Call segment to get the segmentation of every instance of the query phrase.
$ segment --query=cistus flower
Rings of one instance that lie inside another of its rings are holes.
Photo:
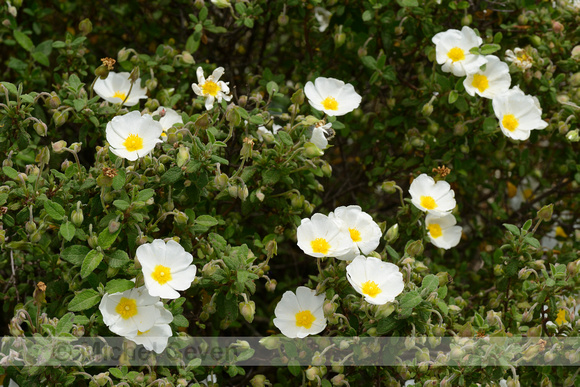
[[[317,258],[324,257],[333,257],[342,256],[350,252],[353,246],[351,238],[347,231],[338,225],[336,221],[322,214],[316,213],[309,219],[302,219],[301,224],[297,229],[297,244],[306,254]]]
[[[147,243],[137,247],[136,256],[142,267],[145,284],[150,295],[160,297],[166,299],[175,299],[181,296],[178,291],[187,290],[195,278],[196,272],[196,266],[191,264],[193,260],[192,255],[186,252],[182,246],[173,240],[169,240],[166,244],[163,240],[157,239],[151,243]]]
[[[439,216],[428,213],[425,220],[425,225],[428,231],[428,235],[432,243],[439,248],[448,249],[457,246],[461,238],[462,232],[462,227],[456,225],[456,220],[453,214],[448,214]]]
[[[315,7],[314,10],[314,15],[316,19],[319,24],[319,32],[323,32],[328,28],[332,14],[332,13],[325,9],[321,7]]]
[[[106,138],[110,145],[111,151],[118,156],[133,161],[150,153],[154,148],[157,143],[162,142],[159,138],[163,131],[162,125],[147,114],[142,116],[137,110],[124,115],[115,117],[106,125]]]
[[[529,138],[531,130],[537,129],[540,130],[547,127],[549,124],[541,119],[542,111],[541,107],[537,98],[523,93],[517,85],[515,87],[502,94],[495,96],[492,101],[493,110],[499,121],[501,130],[507,137],[517,140],[525,140]]]
[[[344,260],[351,260],[361,253],[368,254],[373,251],[378,247],[382,233],[378,224],[374,221],[370,215],[363,211],[360,206],[354,205],[346,207],[342,206],[337,208],[333,212],[329,214],[329,218],[337,221],[337,225],[342,228],[344,233],[349,235],[352,241],[352,248],[348,253],[340,256],[336,256],[337,259]]]
[[[362,98],[354,89],[351,84],[346,84],[342,81],[334,78],[328,78],[320,77],[315,79],[314,83],[308,81],[304,88],[304,92],[311,106],[318,110],[322,111],[330,116],[342,116],[354,110],[360,105]]]
[[[126,336],[127,339],[144,346],[147,350],[152,351],[152,350],[159,354],[167,347],[168,338],[172,336],[172,331],[169,325],[173,320],[173,314],[161,306],[158,308],[160,315],[154,322],[153,326],[149,329],[145,331],[138,331],[135,336]]]
[[[348,281],[359,294],[363,295],[366,301],[371,304],[378,305],[382,305],[392,301],[403,291],[404,287],[403,276],[398,267],[392,263],[384,262],[377,258],[373,257],[366,257],[359,255],[346,267],[347,277]]]
[[[273,135],[277,134],[277,132],[283,127],[280,125],[278,125],[274,123],[272,126],[272,131],[270,131],[264,126],[260,126],[257,128],[257,132],[258,140],[262,142],[265,138],[273,141]]]
[[[103,316],[103,321],[109,328],[113,332],[119,335],[130,337],[137,336],[138,332],[145,332],[152,328],[156,321],[160,319],[161,315],[161,310],[165,310],[158,297],[154,297],[149,294],[146,288],[142,286],[138,288],[134,288],[121,293],[105,294],[100,302],[99,309]]]
[[[129,78],[130,73],[126,72],[118,73],[110,72],[107,78],[103,80],[98,78],[95,83],[93,89],[100,97],[109,102],[114,103],[123,103],[124,106],[133,106],[139,103],[139,99],[147,99],[147,89],[140,86],[141,79],[139,78],[135,81],[132,88]]]
[[[161,106],[154,112],[152,114],[153,117],[160,116],[159,122],[161,125],[164,132],[173,127],[174,124],[179,123],[183,124],[183,120],[181,115],[174,110],[170,108],[168,108]]]
[[[523,203],[530,202],[534,199],[535,192],[539,188],[540,184],[536,179],[530,176],[525,176],[527,177],[522,178],[520,182],[517,187],[510,182],[507,183],[508,199],[508,205],[512,210],[517,211],[520,209]]]
[[[452,73],[456,76],[464,76],[468,74],[479,72],[479,67],[486,63],[485,56],[471,54],[470,50],[475,47],[479,47],[484,41],[475,34],[474,30],[464,25],[461,31],[455,29],[451,29],[437,34],[432,38],[432,42],[436,45],[436,59],[438,64],[442,65],[442,71]]]
[[[313,129],[312,135],[309,141],[316,145],[319,149],[323,150],[327,148],[328,144],[328,140],[327,140],[326,136],[330,134],[328,130],[332,127],[332,123],[326,123],[328,124],[315,125]]]
[[[320,333],[326,326],[326,319],[323,312],[323,306],[325,299],[324,294],[316,296],[316,291],[300,285],[296,290],[296,294],[290,291],[286,291],[277,305],[275,309],[275,317],[273,321],[274,325],[287,337],[292,338],[303,338],[309,335]]]
[[[205,80],[203,69],[199,66],[196,71],[198,82],[197,84],[193,83],[192,86],[193,91],[199,96],[206,97],[205,106],[207,110],[211,110],[216,100],[219,104],[223,99],[227,101],[231,100],[232,96],[227,94],[231,91],[228,86],[228,82],[218,81],[224,72],[224,67],[217,67],[210,76]]]
[[[413,180],[409,189],[412,198],[412,202],[419,210],[439,215],[445,215],[454,209],[456,205],[456,202],[454,198],[454,192],[446,181],[440,181],[436,182],[433,178],[425,174],[421,174],[420,176]]]
[[[519,48],[515,48],[515,51],[510,50],[506,50],[505,55],[506,56],[505,60],[512,63],[517,67],[523,70],[525,70],[532,67],[533,63],[533,59],[528,55],[524,49]]]
[[[490,99],[509,90],[511,83],[511,77],[509,73],[509,66],[497,57],[492,55],[489,55],[485,57],[487,61],[484,72],[480,70],[477,72],[472,74],[468,74],[464,82],[464,86],[468,94],[472,96],[476,94],[482,97]]]

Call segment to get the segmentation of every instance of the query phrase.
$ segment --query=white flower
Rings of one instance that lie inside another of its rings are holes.
[[[142,267],[145,284],[149,292],[153,296],[158,296],[165,299],[177,299],[180,295],[177,291],[187,290],[195,278],[196,272],[196,266],[191,264],[193,260],[192,255],[186,252],[182,246],[173,240],[169,240],[166,244],[163,240],[157,239],[151,243],[147,243],[142,245],[137,248],[136,255]]]
[[[532,67],[533,63],[533,59],[528,55],[524,49],[518,48],[513,51],[508,49],[505,53],[506,57],[505,60],[512,63],[517,67],[523,70],[525,70]]]
[[[167,325],[173,321],[173,315],[163,307],[159,308],[160,314],[159,318],[155,320],[153,325],[148,331],[138,331],[136,335],[125,337],[137,344],[143,345],[146,349],[150,351],[152,350],[159,354],[167,347],[168,338],[172,336],[172,331],[169,325]]]
[[[272,126],[272,131],[270,131],[264,126],[259,126],[257,130],[257,134],[259,141],[263,141],[265,136],[266,137],[271,136],[277,134],[277,132],[283,127],[280,125],[278,125],[274,123]]]
[[[432,243],[439,248],[448,249],[456,246],[460,241],[462,233],[462,229],[460,226],[456,226],[456,220],[453,214],[448,214],[439,216],[428,213],[426,217],[425,222],[429,237]]]
[[[323,32],[328,28],[332,14],[332,13],[325,9],[321,7],[315,7],[314,10],[314,15],[319,24],[320,24],[319,28],[319,32]]]
[[[183,120],[181,115],[174,110],[170,108],[163,107],[161,106],[154,112],[152,114],[153,117],[160,116],[159,122],[164,130],[162,131],[166,131],[171,128],[172,128],[174,124],[179,123],[183,124]]]
[[[359,255],[346,267],[347,277],[349,282],[357,292],[365,297],[365,301],[372,304],[381,305],[391,302],[403,291],[404,287],[403,277],[396,265],[386,262],[374,257],[366,257]]]
[[[531,130],[538,129],[545,129],[549,124],[541,119],[542,111],[539,102],[536,97],[525,95],[516,85],[515,87],[493,98],[492,103],[494,112],[499,121],[501,130],[506,136],[516,140],[525,140],[529,138]]]
[[[154,148],[157,143],[162,142],[159,138],[163,130],[162,125],[158,122],[153,120],[151,116],[146,114],[142,116],[138,111],[133,111],[124,115],[115,117],[106,125],[106,138],[110,145],[111,151],[118,156],[133,161],[150,153]]]
[[[198,383],[201,385],[209,386],[208,385],[208,383],[216,384],[217,382],[217,376],[214,374],[210,374],[203,380]]]
[[[316,213],[309,219],[302,219],[301,224],[297,229],[297,244],[306,254],[315,257],[333,257],[345,255],[353,248],[352,241],[348,232],[338,225],[336,221],[322,214]]]
[[[379,244],[382,233],[378,224],[374,221],[370,215],[362,211],[361,207],[356,205],[352,205],[347,207],[337,207],[334,212],[329,214],[329,219],[338,220],[337,224],[342,228],[344,233],[349,235],[352,241],[353,245],[351,249],[347,254],[335,257],[341,260],[351,260],[361,253],[368,254],[376,249]]]
[[[137,104],[140,99],[147,99],[147,89],[140,87],[141,78],[139,78],[135,81],[132,88],[129,78],[130,73],[126,72],[119,73],[109,72],[108,77],[104,80],[98,77],[94,85],[93,90],[102,98],[111,103],[121,103],[126,99],[124,106],[133,106]]]
[[[360,105],[362,98],[354,89],[351,84],[346,84],[339,79],[319,77],[315,79],[314,85],[310,80],[305,86],[304,89],[305,94],[308,99],[311,106],[318,110],[322,111],[330,116],[342,116],[354,110]]]
[[[311,136],[310,141],[320,149],[322,150],[326,149],[328,145],[328,141],[326,137],[329,134],[328,129],[330,129],[333,123],[328,123],[324,125],[315,125]]]
[[[138,288],[134,288],[121,293],[105,294],[100,302],[99,309],[103,316],[103,321],[109,328],[113,332],[119,335],[130,337],[136,336],[139,332],[145,332],[152,328],[155,323],[161,316],[161,311],[164,308],[158,297],[154,297],[149,294],[146,288],[142,286]]]
[[[323,306],[325,299],[324,294],[316,296],[316,291],[300,285],[296,290],[296,294],[290,291],[286,291],[283,295],[281,300],[277,305],[275,309],[275,317],[273,323],[286,337],[293,338],[303,338],[309,335],[320,333],[326,326],[326,318],[324,317]]]
[[[559,248],[564,244],[556,238],[558,237],[563,238],[567,238],[568,236],[562,227],[556,224],[554,224],[551,230],[544,236],[540,239],[540,243],[544,250],[552,250],[557,247]]]
[[[199,66],[196,72],[198,80],[198,84],[193,83],[192,86],[193,91],[199,96],[202,96],[206,98],[205,103],[206,110],[212,110],[216,98],[218,103],[223,99],[230,102],[232,95],[227,95],[230,91],[228,86],[228,82],[218,81],[224,72],[224,67],[217,67],[210,76],[205,80],[203,69]]]
[[[474,30],[464,25],[461,31],[453,29],[438,33],[432,38],[432,42],[436,45],[436,57],[437,63],[441,65],[444,72],[451,72],[456,76],[464,76],[479,71],[479,67],[486,63],[485,57],[481,55],[475,55],[470,53],[471,48],[478,47],[482,44],[483,40],[475,34]]]
[[[466,90],[469,95],[473,96],[476,94],[482,97],[491,99],[495,96],[509,90],[511,83],[511,77],[509,73],[509,66],[505,63],[500,61],[498,57],[491,55],[485,57],[487,61],[485,72],[480,70],[477,72],[472,74],[468,74],[463,83]]]
[[[454,198],[454,192],[446,181],[441,181],[435,182],[433,178],[425,174],[422,174],[413,181],[409,189],[412,198],[412,202],[418,209],[439,215],[444,215],[454,209],[456,205],[456,202]]]
[[[527,176],[522,179],[517,187],[510,182],[507,183],[508,193],[508,204],[511,209],[515,211],[519,210],[524,202],[530,202],[534,198],[534,194],[540,185],[538,181],[530,176]]]

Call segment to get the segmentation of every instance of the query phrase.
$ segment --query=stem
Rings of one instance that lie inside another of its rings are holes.
[[[74,157],[77,164],[78,169],[79,179],[81,182],[81,183],[83,182],[81,166],[80,165],[80,161],[78,157],[77,152],[72,150],[73,149],[65,148],[63,149],[73,154]]]

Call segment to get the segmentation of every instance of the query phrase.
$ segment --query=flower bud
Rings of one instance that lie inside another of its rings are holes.
[[[174,210],[174,221],[179,225],[186,225],[189,219],[187,215],[184,213],[180,211],[176,210]]]
[[[235,185],[228,185],[228,191],[229,195],[233,198],[237,198],[238,196],[238,187]]]
[[[209,262],[205,264],[202,270],[202,275],[209,278],[219,270],[219,266],[213,262]]]
[[[334,33],[333,40],[334,38],[335,47],[338,48],[340,47],[345,43],[346,39],[346,34],[343,32],[339,32],[335,34]],[[343,29],[341,28],[338,30],[340,31]]]
[[[38,163],[44,164],[48,164],[50,160],[50,153],[49,148],[45,146],[40,148],[38,153],[36,156],[35,161]]]
[[[237,196],[243,201],[245,201],[249,195],[249,193],[248,189],[246,185],[242,183],[242,185],[238,186],[237,189]]]
[[[541,208],[538,212],[538,216],[541,220],[546,222],[551,221],[553,212],[553,204],[549,204]]]
[[[325,161],[324,162],[321,167],[321,170],[325,177],[331,177],[332,173],[332,166]]]
[[[188,51],[184,51],[180,54],[182,55],[181,58],[182,62],[186,64],[194,64],[195,62],[194,58],[193,57]]]
[[[407,246],[406,250],[406,254],[411,257],[415,257],[420,256],[423,252],[424,248],[423,244],[421,240],[417,240],[412,242]]]
[[[135,83],[139,78],[140,76],[140,70],[138,66],[137,66],[135,67],[134,67],[129,76],[129,81],[130,79],[131,83]]]
[[[94,73],[96,76],[103,80],[107,79],[109,72],[108,66],[107,66],[103,64],[98,67],[97,68]]]
[[[430,103],[428,103],[423,106],[421,111],[423,115],[423,116],[428,117],[432,114],[433,110],[433,105]]]
[[[281,344],[280,339],[276,337],[270,336],[263,338],[259,340],[259,343],[267,349],[270,350],[274,350],[279,348]]]
[[[320,371],[318,367],[309,367],[306,371],[305,373],[308,380],[313,381],[320,377]]]
[[[25,229],[28,234],[32,234],[33,233],[37,230],[37,226],[35,222],[33,221],[27,221],[25,224]]]
[[[295,92],[294,92],[291,98],[292,103],[296,105],[300,105],[304,103],[305,95],[303,89],[299,89]]]
[[[247,137],[243,139],[243,144],[240,153],[242,160],[246,161],[251,158],[252,158],[252,152],[254,143],[252,139],[248,137]]]
[[[44,122],[40,121],[42,122],[36,122],[33,124],[33,128],[39,136],[44,137],[47,135],[47,130],[48,130],[47,126]]]
[[[304,205],[305,198],[303,195],[293,194],[291,200],[291,205],[293,209],[297,210],[302,209],[302,208]]]
[[[340,373],[336,375],[331,379],[332,386],[341,386],[346,385],[346,378],[344,374]]]
[[[289,18],[285,13],[283,13],[279,15],[277,20],[280,26],[284,26],[288,24]]]
[[[552,28],[554,32],[555,33],[560,34],[564,31],[564,27],[560,22],[553,20],[552,23]]]
[[[254,318],[255,312],[255,302],[253,301],[244,302],[246,301],[239,303],[239,311],[240,313],[248,323],[252,323]]]
[[[580,134],[578,129],[574,129],[574,130],[568,132],[566,135],[567,140],[571,142],[576,142],[580,141]]]
[[[240,114],[233,103],[229,105],[228,106],[226,110],[226,120],[234,127],[239,126],[241,122],[241,118]]]
[[[92,22],[87,18],[86,18],[80,22],[78,28],[81,34],[81,35],[85,36],[92,32],[92,27],[93,29]]]
[[[49,108],[55,109],[59,107],[61,105],[61,101],[58,95],[54,92],[55,91],[51,92],[51,96],[46,102]]]
[[[309,142],[308,142],[304,144],[304,155],[309,158],[319,157],[323,155],[325,153],[313,143]]]
[[[399,235],[399,228],[398,223],[396,223],[388,229],[385,236],[385,241],[386,239],[387,243],[391,244],[397,240]]]
[[[265,195],[264,194],[261,190],[261,188],[256,191],[256,197],[261,203],[265,199]]]
[[[59,127],[63,125],[67,122],[68,118],[68,111],[55,111],[53,115],[53,120],[55,124],[56,127]]]
[[[190,159],[190,154],[189,149],[188,147],[180,146],[176,159],[177,165],[179,167],[181,167],[187,163]]]
[[[112,234],[119,230],[120,226],[120,223],[116,220],[111,220],[108,225],[108,232]]]
[[[396,192],[397,191],[396,186],[397,188],[397,185],[395,181],[386,181],[381,184],[381,190],[386,193],[388,194],[392,194]]]
[[[215,0],[211,2],[217,7],[220,8],[227,8],[231,7],[230,0]]]
[[[76,337],[80,337],[84,336],[85,330],[84,326],[80,325],[73,324],[72,334]]]
[[[73,143],[68,147],[71,149],[71,150],[77,153],[81,151],[82,147],[82,144],[77,142]]]
[[[250,383],[252,387],[264,387],[268,385],[272,385],[270,384],[265,376],[261,374],[256,374],[250,381]]]

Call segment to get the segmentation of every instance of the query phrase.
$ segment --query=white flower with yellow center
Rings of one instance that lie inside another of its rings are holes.
[[[523,93],[517,85],[515,87],[493,98],[492,103],[494,112],[499,121],[501,130],[507,137],[517,140],[525,140],[529,138],[531,130],[538,129],[545,129],[549,124],[541,119],[542,111],[541,107],[537,98]]]
[[[351,260],[361,253],[368,254],[373,251],[378,247],[382,233],[378,224],[374,221],[370,215],[362,211],[361,207],[356,205],[352,205],[347,207],[342,206],[335,209],[335,211],[329,214],[329,219],[338,220],[337,224],[344,230],[342,231],[349,234],[353,244],[351,250],[346,254],[340,256],[336,256],[337,259],[344,260]]]
[[[506,56],[505,60],[512,63],[517,67],[523,70],[525,70],[532,67],[533,63],[533,60],[531,56],[527,54],[526,50],[516,47],[514,51],[510,50],[506,50],[505,55]]]
[[[166,244],[163,240],[157,239],[151,243],[147,243],[137,247],[136,256],[142,267],[145,284],[149,292],[153,296],[158,296],[165,299],[175,299],[181,296],[178,291],[187,290],[195,278],[196,272],[196,266],[191,264],[193,260],[192,255],[186,252],[182,246],[173,240],[169,240]]]
[[[420,176],[413,180],[409,189],[412,198],[411,201],[419,210],[439,215],[444,215],[454,209],[456,205],[456,202],[454,198],[454,192],[446,181],[440,181],[436,182],[433,178],[425,174],[421,174]]]
[[[463,83],[466,90],[469,95],[473,96],[476,94],[485,98],[491,99],[495,96],[505,92],[510,89],[511,81],[511,77],[509,73],[509,66],[497,57],[492,55],[489,55],[485,57],[487,61],[484,71],[480,70],[476,73],[468,74]]]
[[[346,84],[342,81],[337,79],[331,78],[317,77],[313,83],[309,81],[304,88],[304,92],[311,106],[318,110],[322,111],[330,116],[341,116],[350,112],[359,107],[362,97],[356,92],[351,84]]]
[[[448,249],[456,246],[460,241],[462,233],[462,227],[456,225],[456,220],[453,214],[448,214],[439,216],[428,213],[425,222],[429,237],[432,243],[439,248]]]
[[[479,67],[486,63],[485,56],[471,54],[470,50],[475,47],[479,47],[482,44],[483,40],[475,34],[474,30],[464,25],[461,31],[453,29],[438,33],[432,38],[432,42],[436,45],[436,57],[437,63],[441,65],[444,72],[451,72],[456,76],[464,76],[468,74],[479,72]]]
[[[534,178],[530,176],[527,176],[522,179],[517,187],[513,184],[511,182],[507,182],[508,200],[508,205],[512,210],[517,211],[521,208],[522,204],[532,202],[538,192],[536,192],[540,186],[540,183]]]
[[[203,69],[199,66],[196,72],[198,80],[197,84],[193,83],[192,86],[193,91],[199,96],[205,97],[205,106],[207,110],[212,110],[215,101],[221,103],[222,99],[230,101],[233,96],[229,95],[230,90],[228,86],[228,82],[219,81],[224,72],[224,67],[217,67],[210,76],[205,80]]]
[[[151,113],[153,117],[158,116],[160,117],[158,122],[162,125],[163,132],[161,135],[165,140],[167,136],[165,132],[171,128],[172,128],[174,124],[179,123],[183,124],[183,119],[181,115],[174,110],[169,108],[164,107],[160,106],[155,112]]]
[[[353,243],[347,230],[339,225],[340,220],[334,220],[320,213],[316,213],[309,219],[302,219],[301,224],[297,229],[297,244],[306,254],[317,258],[324,257],[335,257],[344,255],[350,252],[353,247]]]
[[[346,268],[347,278],[350,283],[357,292],[365,297],[365,301],[371,304],[382,305],[392,301],[403,291],[404,287],[403,277],[396,265],[386,262],[374,257],[365,257],[359,254]]]
[[[136,335],[127,337],[127,339],[144,346],[147,350],[152,351],[152,350],[159,354],[164,351],[167,346],[168,338],[172,336],[172,331],[169,325],[167,325],[173,321],[173,314],[162,306],[159,308],[160,316],[155,321],[152,327],[145,331],[138,331]]]
[[[133,111],[124,115],[115,117],[106,125],[106,138],[110,145],[110,149],[115,155],[133,161],[150,153],[154,148],[156,144],[162,142],[159,138],[163,130],[161,124],[153,119],[150,115],[146,114],[142,116],[138,111]]]
[[[121,293],[105,294],[100,302],[99,309],[103,316],[103,321],[113,333],[128,337],[136,336],[139,331],[144,332],[152,328],[156,321],[159,319],[164,308],[158,297],[154,297],[149,294],[146,288],[142,286],[138,288],[134,288]]]
[[[273,321],[274,325],[287,337],[292,338],[303,338],[309,335],[320,333],[326,326],[326,318],[324,317],[323,306],[325,299],[325,294],[316,295],[316,291],[300,285],[296,290],[296,294],[290,291],[286,291],[277,305],[275,309],[275,317]]]
[[[133,106],[139,103],[139,99],[147,99],[147,89],[140,86],[141,82],[141,78],[137,78],[132,88],[129,78],[130,73],[126,72],[119,73],[109,72],[108,77],[104,80],[98,77],[93,87],[93,89],[100,97],[109,102],[114,103],[122,103],[126,106]]]

